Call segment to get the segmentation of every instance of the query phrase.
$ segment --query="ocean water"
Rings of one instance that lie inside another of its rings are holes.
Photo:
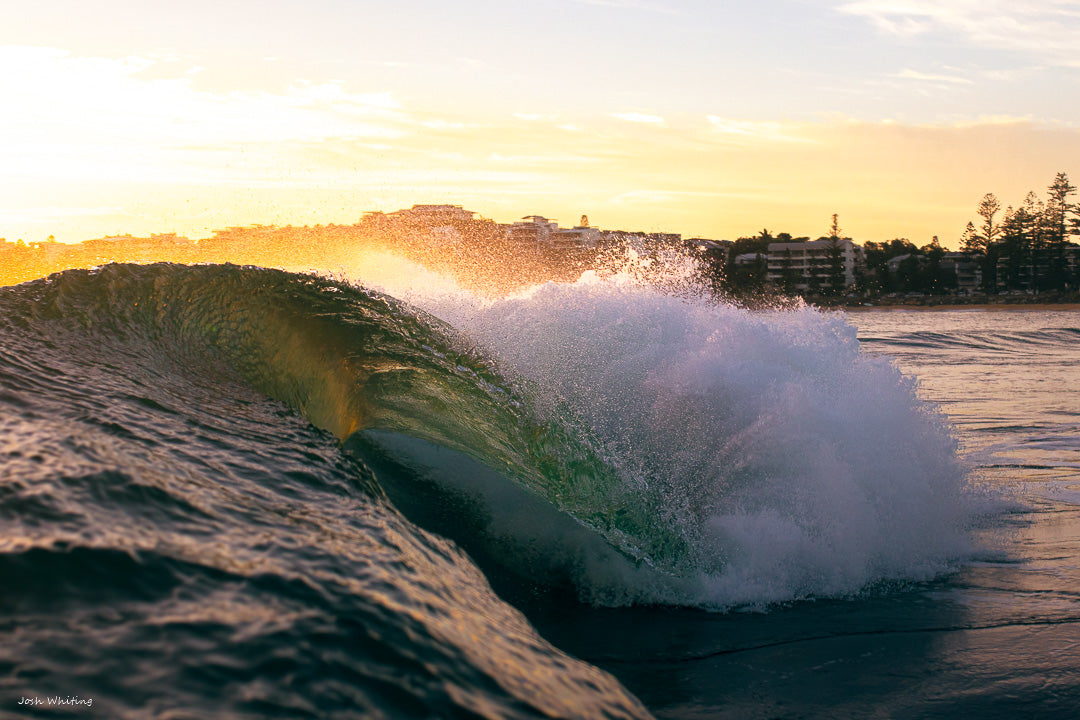
[[[1075,361],[1080,325],[1071,312],[889,312],[749,311],[651,287],[626,274],[540,286],[510,297],[480,298],[418,268],[385,259],[346,271],[344,280],[237,266],[114,265],[0,289],[0,717],[239,718],[280,717],[1072,717],[1080,703],[1080,570],[1076,561],[1080,531],[1080,384]]]

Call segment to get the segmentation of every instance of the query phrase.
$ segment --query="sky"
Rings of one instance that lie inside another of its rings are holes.
[[[767,230],[815,237],[826,233],[834,212],[845,234],[861,242],[905,237],[922,246],[935,236],[954,249],[983,194],[994,192],[1005,205],[1020,205],[1031,189],[1042,195],[1058,171],[1080,180],[1080,0],[788,0],[782,1],[540,0],[304,0],[229,0],[150,3],[140,0],[5,0],[0,6],[0,238],[73,242],[106,235],[176,232],[196,239],[228,226],[353,223],[367,210],[391,211],[417,203],[456,203],[502,223],[539,213],[573,226],[584,213],[600,228],[681,232],[685,236],[731,239]]]

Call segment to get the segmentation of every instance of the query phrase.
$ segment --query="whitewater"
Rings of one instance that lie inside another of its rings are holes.
[[[801,597],[850,593],[882,578],[930,578],[968,550],[963,529],[977,507],[944,417],[914,393],[915,379],[902,374],[890,359],[860,355],[855,329],[840,316],[805,307],[756,312],[660,290],[624,269],[602,278],[590,271],[573,284],[548,283],[507,298],[482,300],[442,282],[401,287],[398,278],[415,276],[392,258],[375,256],[368,275],[463,332],[528,399],[534,416],[560,419],[589,441],[617,472],[621,489],[682,543],[670,569],[691,582],[649,578],[650,587],[626,587],[627,600],[710,607],[777,602]]]
[[[930,632],[958,636],[995,623],[962,617],[990,588],[972,582],[972,568],[1018,570],[1008,543],[1032,517],[1030,503],[993,475],[999,445],[977,442],[948,415],[947,387],[935,397],[907,364],[920,345],[894,328],[883,348],[860,336],[859,319],[802,306],[751,310],[656,286],[633,272],[588,273],[573,283],[546,283],[511,295],[481,296],[396,257],[371,256],[332,277],[239,266],[111,265],[0,289],[0,551],[3,712],[19,715],[18,697],[62,695],[89,699],[109,717],[472,717],[827,716],[839,710],[927,717],[944,709],[942,688],[972,680],[920,644]],[[1033,627],[1072,628],[1070,596],[1050,587]],[[1026,706],[1054,711],[1077,697],[1074,685],[1022,696]],[[956,707],[1009,709],[1003,680]],[[859,656],[872,669],[926,660],[924,669],[869,677],[857,671]],[[1054,335],[1066,354],[1076,335]],[[741,660],[770,658],[759,673]]]

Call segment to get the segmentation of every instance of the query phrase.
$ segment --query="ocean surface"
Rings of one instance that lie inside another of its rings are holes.
[[[622,274],[540,286],[509,297],[481,298],[419,268],[385,258],[328,277],[238,266],[113,265],[0,289],[0,717],[215,718],[594,718],[1075,717],[1080,701],[1080,313],[1048,310],[821,312],[812,308],[754,311],[711,303]]]

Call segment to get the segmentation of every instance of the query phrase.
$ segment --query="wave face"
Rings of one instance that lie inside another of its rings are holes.
[[[447,287],[431,295],[394,289],[413,305],[338,281],[256,268],[113,265],[0,290],[0,398],[5,479],[0,492],[0,574],[6,587],[0,613],[27,628],[0,656],[21,677],[71,677],[62,692],[93,691],[120,713],[167,712],[152,687],[181,688],[191,703],[230,711],[323,714],[309,699],[324,696],[361,714],[638,717],[647,712],[609,676],[550,647],[488,587],[565,591],[594,604],[656,603],[717,609],[857,593],[875,582],[926,578],[949,569],[969,549],[965,527],[975,510],[948,426],[890,361],[860,354],[854,331],[841,317],[808,310],[754,312],[672,296],[620,277],[541,286],[519,296],[486,301]]]
[[[388,299],[325,281],[258,268],[155,266],[79,271],[0,291],[0,622],[7,628],[0,658],[6,695],[91,699],[96,713],[112,717],[610,717],[647,717],[648,712],[611,677],[558,651],[540,638],[519,613],[496,597],[475,564],[455,545],[408,522],[388,500],[378,477],[335,438],[376,426],[392,437],[421,423],[432,447],[467,446],[494,465],[517,452],[483,423],[512,423],[512,406],[482,379],[484,368],[436,344],[441,334]]]

